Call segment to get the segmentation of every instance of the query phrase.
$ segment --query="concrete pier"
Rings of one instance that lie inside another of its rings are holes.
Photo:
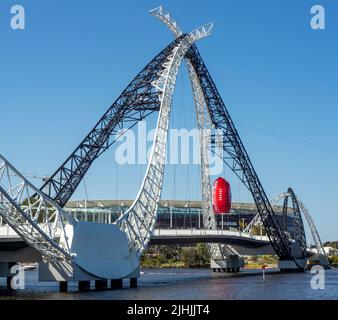
[[[63,281],[59,282],[59,291],[62,292],[67,292],[68,290],[68,282],[66,281]]]
[[[123,279],[112,279],[111,282],[111,289],[122,289],[123,287]]]
[[[239,272],[241,267],[244,267],[244,262],[243,258],[237,255],[229,255],[224,257],[224,260],[216,260],[212,259],[211,262],[211,267],[214,272],[216,271],[220,272],[233,273]]]
[[[106,290],[108,287],[108,281],[106,280],[96,280],[95,283],[95,289],[98,290]]]
[[[10,276],[6,278],[6,286],[8,290],[12,290],[11,282],[13,278],[14,277]]]
[[[278,267],[280,271],[280,272],[285,273],[304,272],[306,266],[307,260],[308,259],[302,258],[298,259],[292,260],[279,260],[278,263]]]
[[[91,290],[90,289],[90,281],[79,281],[78,286],[80,292],[87,291]]]
[[[138,278],[130,278],[130,288],[137,288],[138,284]]]

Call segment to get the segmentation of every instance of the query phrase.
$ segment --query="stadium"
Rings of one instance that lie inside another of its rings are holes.
[[[203,229],[203,224],[202,201],[181,201],[161,200],[156,225],[156,229]],[[85,200],[81,201],[71,201],[67,203],[66,210],[74,217],[82,221],[88,221],[102,223],[109,223],[113,222],[121,215],[126,212],[133,202],[132,200]],[[233,202],[229,214],[221,215],[215,215],[218,228],[226,230],[238,230],[242,231],[256,216],[258,212],[255,204],[251,203],[243,203]],[[293,208],[288,208],[287,230],[292,235],[294,226],[293,212]],[[282,218],[282,206],[275,206],[275,213],[281,225],[285,226],[286,222]]]

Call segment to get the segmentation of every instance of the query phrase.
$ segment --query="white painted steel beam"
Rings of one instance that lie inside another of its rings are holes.
[[[210,177],[208,151],[210,150],[210,138],[213,126],[207,105],[199,79],[189,59],[185,59],[186,64],[187,64],[193,92],[197,122],[199,132],[201,159],[201,176],[202,202],[204,229],[215,229],[217,228],[212,205],[212,190]],[[161,6],[150,11],[151,14],[160,20],[172,31],[173,35],[177,38],[183,34],[182,30],[169,12],[168,12]],[[218,259],[222,259],[224,255],[231,254],[236,254],[231,247],[222,245],[210,244],[209,249],[213,258]],[[222,158],[223,147],[222,146],[222,141],[219,136],[218,132],[216,132],[216,145],[217,147],[216,154]],[[210,34],[209,30],[213,28],[213,23],[209,23],[206,27],[197,29],[195,34]]]
[[[201,39],[210,35],[213,26],[209,24],[196,29],[182,38],[164,65],[164,70],[159,74],[159,78],[153,84],[160,93],[160,98],[161,104],[154,141],[149,162],[144,179],[139,192],[131,207],[117,220],[117,224],[121,229],[127,233],[130,243],[135,249],[138,255],[140,256],[149,243],[151,235],[154,231],[162,189],[165,163],[167,138],[172,100],[177,77],[177,74],[183,58],[192,44]]]

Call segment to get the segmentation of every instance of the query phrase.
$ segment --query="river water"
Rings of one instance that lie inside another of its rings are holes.
[[[0,299],[24,299],[43,300],[47,299],[78,300],[167,300],[200,300],[242,300],[263,299],[304,300],[313,299],[338,300],[338,270],[325,270],[325,289],[315,290],[311,288],[311,280],[314,275],[309,272],[294,274],[283,274],[267,273],[264,281],[261,272],[255,271],[242,272],[235,276],[219,273],[214,273],[207,269],[146,269],[139,280],[139,287],[135,289],[126,288],[129,282],[125,282],[125,288],[120,290],[110,290],[98,292],[94,290],[81,293],[77,292],[76,283],[70,283],[68,293],[59,293],[57,284],[49,283],[38,283],[37,278],[37,271],[25,271],[25,277],[26,289],[11,292],[4,288],[5,283],[4,279],[0,279]]]

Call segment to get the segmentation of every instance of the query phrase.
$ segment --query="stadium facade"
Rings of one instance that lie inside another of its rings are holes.
[[[203,229],[202,201],[178,201],[162,200],[160,203],[156,228],[161,229]],[[67,204],[66,209],[71,215],[80,220],[85,221],[90,221],[102,223],[112,223],[132,205],[133,200],[93,200],[87,201],[71,201]],[[230,213],[225,215],[216,215],[216,219],[218,228],[226,230],[243,230],[252,220],[258,213],[255,204],[249,203],[241,203],[233,202]],[[288,230],[291,234],[294,227],[293,209],[288,207]],[[275,212],[281,225],[285,224],[282,218],[282,207],[276,206]]]

